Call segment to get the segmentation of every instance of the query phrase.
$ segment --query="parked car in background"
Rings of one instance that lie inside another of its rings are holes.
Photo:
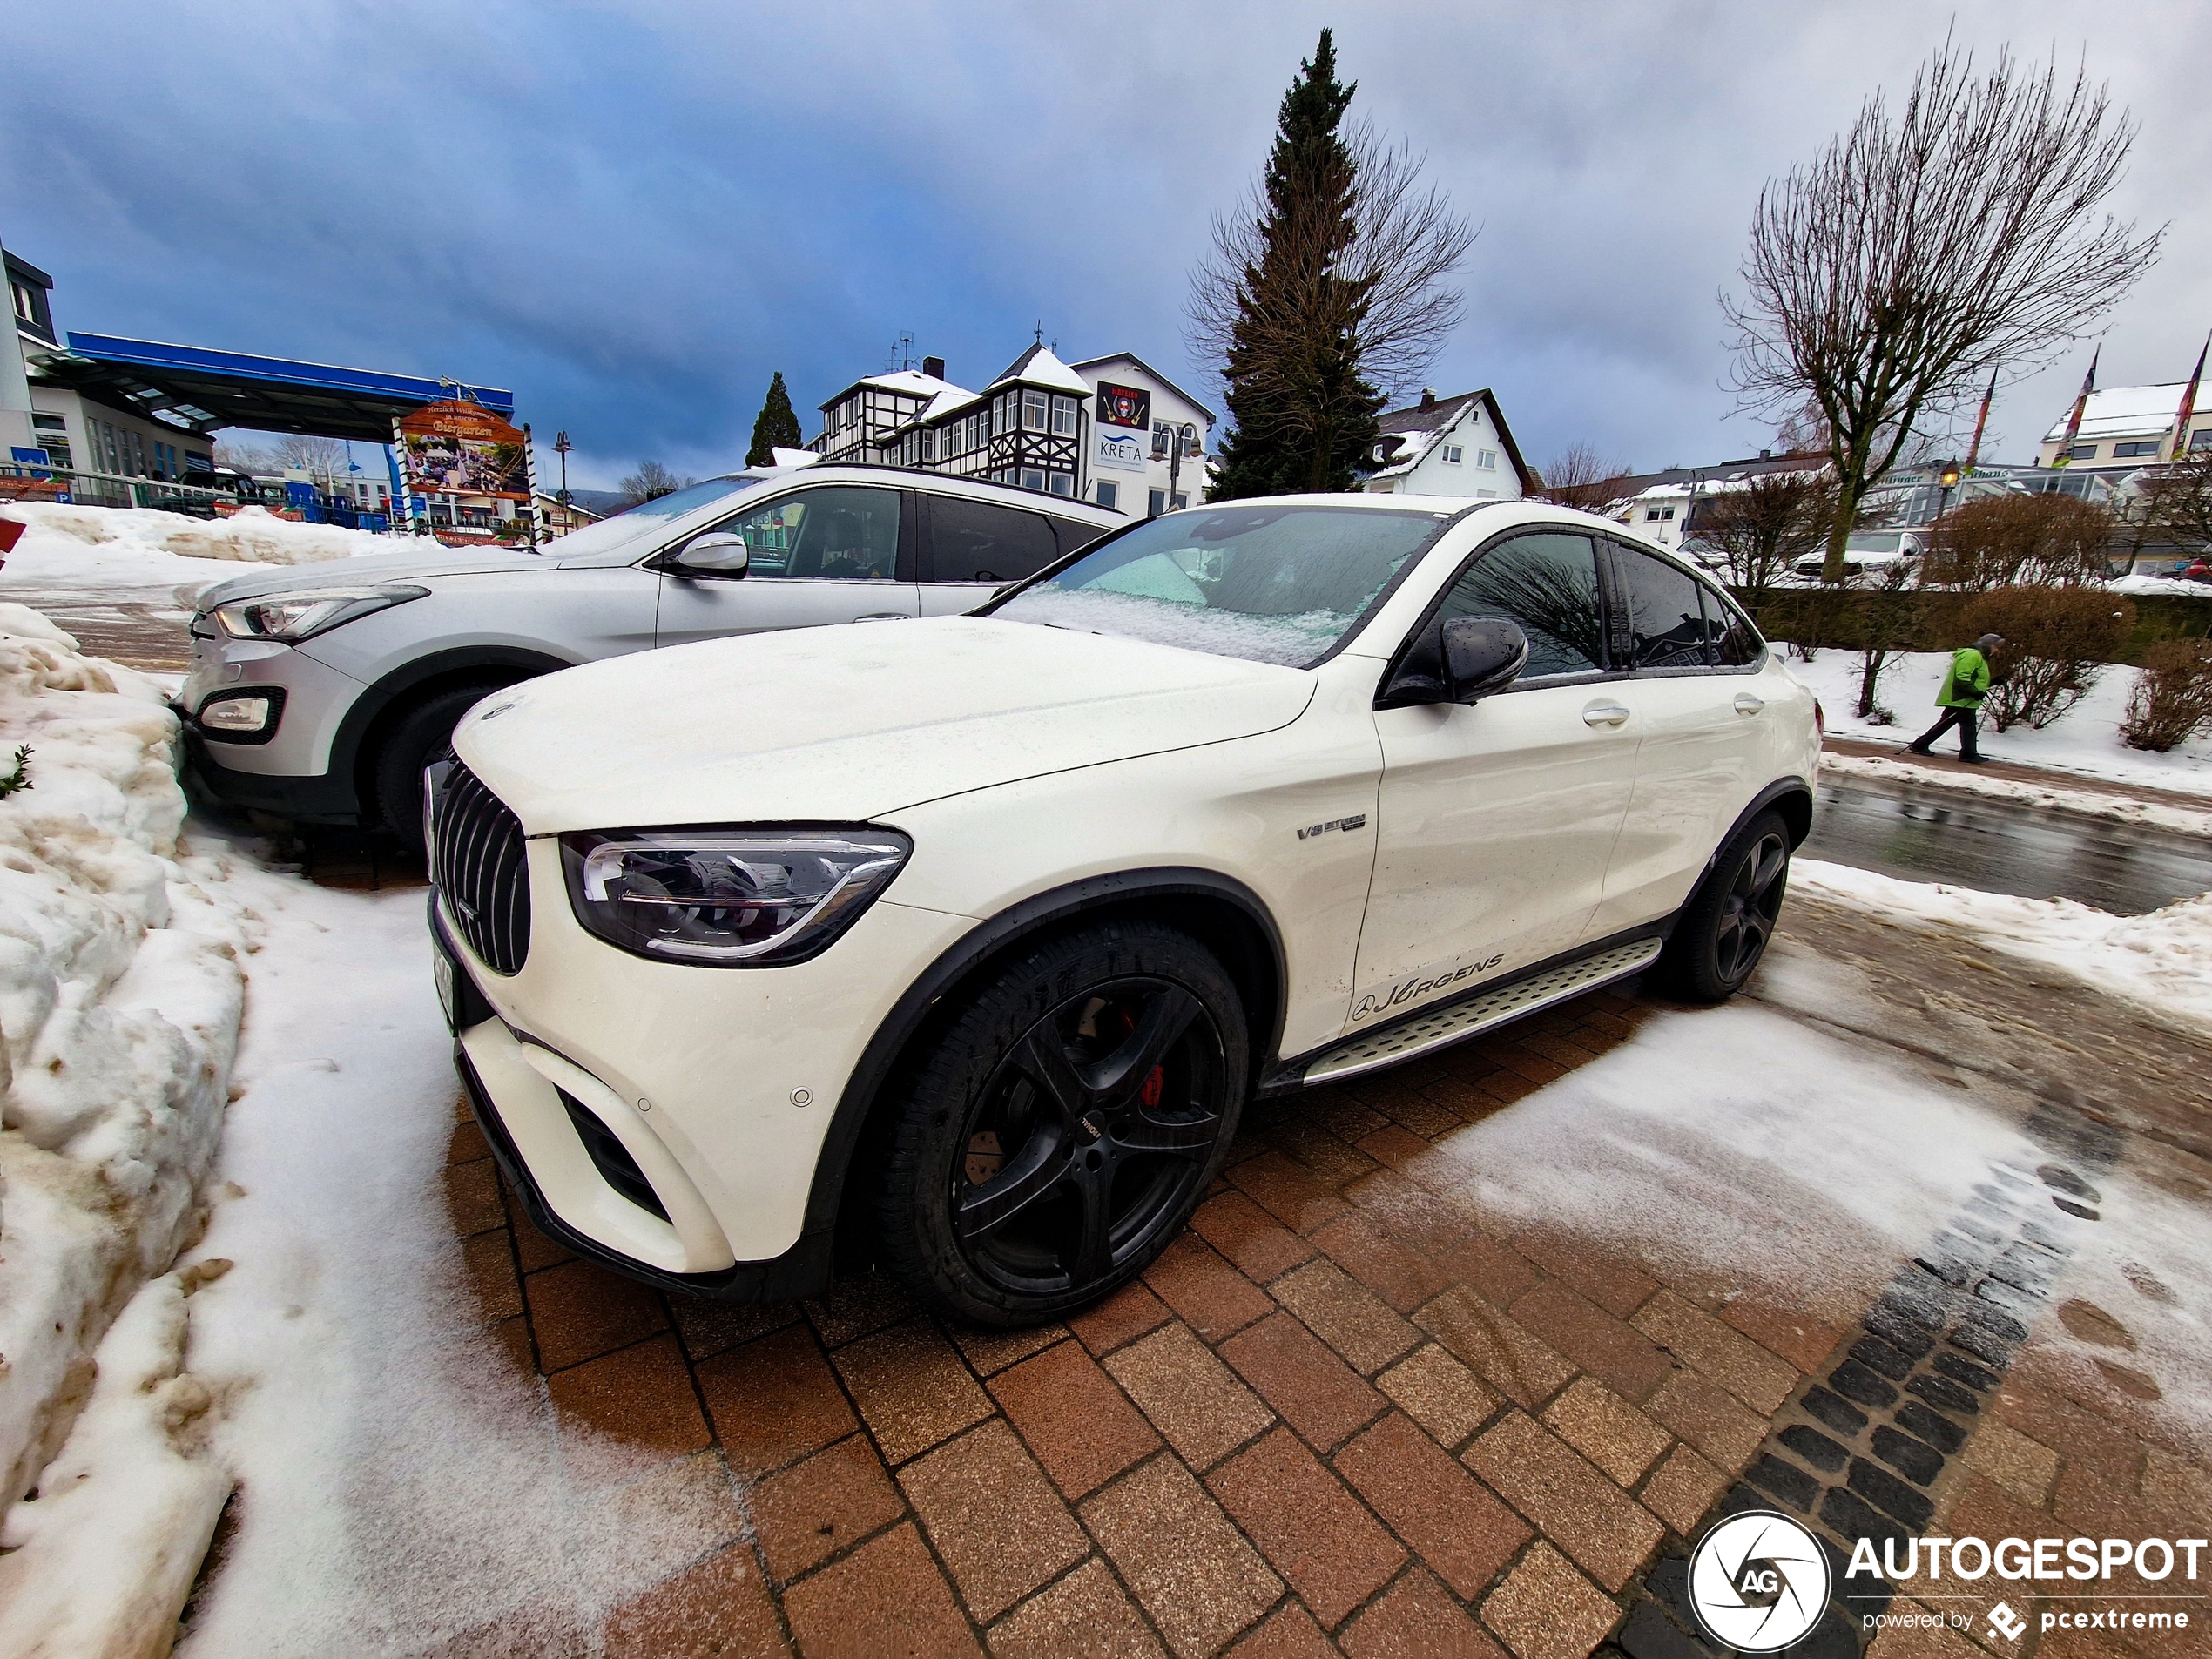
[[[965,611],[1129,521],[1110,509],[995,484],[880,467],[840,465],[733,474],[688,487],[561,537],[541,554],[499,550],[372,556],[240,577],[208,590],[191,624],[195,656],[179,701],[198,775],[219,799],[309,824],[381,824],[407,842],[421,843],[421,772],[469,706],[493,691],[539,674],[611,656],[732,635]]]
[[[1900,563],[1910,565],[1917,562],[1925,551],[1925,536],[1919,531],[1863,530],[1852,532],[1847,540],[1845,556],[1846,570],[1854,576],[1871,576],[1886,573]],[[1800,556],[1791,566],[1792,575],[1818,580],[1825,568],[1825,549]]]
[[[590,664],[489,698],[462,721],[434,805],[435,960],[465,1089],[509,1178],[543,1227],[578,1252],[679,1290],[779,1299],[813,1292],[838,1258],[880,1260],[938,1311],[996,1325],[1056,1318],[1129,1281],[1181,1227],[1217,1170],[1247,1098],[1359,1076],[1637,972],[1694,1001],[1732,995],[1758,965],[1812,813],[1817,710],[1720,587],[1603,520],[1541,502],[1348,495],[1244,501],[1181,511],[1130,528],[970,615],[725,640]]]

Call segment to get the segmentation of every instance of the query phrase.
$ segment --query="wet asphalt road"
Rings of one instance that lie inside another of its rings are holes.
[[[2212,888],[2212,845],[2191,836],[2055,813],[1944,792],[1855,778],[1822,782],[1813,831],[1802,850],[1805,855],[1911,880],[1936,881],[2033,898],[2067,897],[2115,914],[2141,914]]]

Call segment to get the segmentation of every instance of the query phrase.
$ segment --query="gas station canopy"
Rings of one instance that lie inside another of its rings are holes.
[[[231,427],[383,443],[391,442],[394,419],[432,403],[459,397],[510,421],[515,408],[512,392],[443,381],[71,331],[66,352],[44,352],[35,371],[41,380],[64,384],[145,414],[165,410],[202,431]]]

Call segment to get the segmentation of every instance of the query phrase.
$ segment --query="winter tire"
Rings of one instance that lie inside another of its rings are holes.
[[[1086,927],[1041,942],[974,992],[920,1056],[903,1090],[878,1202],[886,1263],[919,1298],[943,1312],[996,1327],[1042,1322],[1096,1299],[1136,1275],[1181,1229],[1217,1171],[1237,1123],[1248,1079],[1248,1025],[1235,988],[1217,959],[1195,940],[1160,924],[1134,921]]]
[[[454,729],[470,707],[509,682],[495,681],[455,687],[433,694],[405,712],[379,748],[374,777],[374,805],[384,826],[411,852],[424,852],[422,775],[426,766],[450,748]]]
[[[1678,918],[1654,975],[1659,986],[1689,1001],[1719,1002],[1737,994],[1755,970],[1772,934],[1786,889],[1791,846],[1788,827],[1778,812],[1761,813],[1726,844]]]

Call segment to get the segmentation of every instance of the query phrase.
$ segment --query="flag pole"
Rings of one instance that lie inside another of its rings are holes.
[[[2209,333],[2205,347],[2201,349],[2200,355],[2178,408],[2172,447],[2168,457],[2169,462],[2182,460],[2189,442],[2189,428],[2209,352],[2212,352],[2212,333]]]
[[[1981,402],[1969,449],[1961,470],[1962,481],[1971,476],[1975,469],[1997,380],[1997,371],[1993,367],[1988,388]]]
[[[2065,468],[2071,461],[2071,453],[2085,415],[2087,404],[2094,390],[2096,370],[2101,355],[2101,343],[2100,342],[2070,415],[2059,450],[2052,463],[2054,469]]]

